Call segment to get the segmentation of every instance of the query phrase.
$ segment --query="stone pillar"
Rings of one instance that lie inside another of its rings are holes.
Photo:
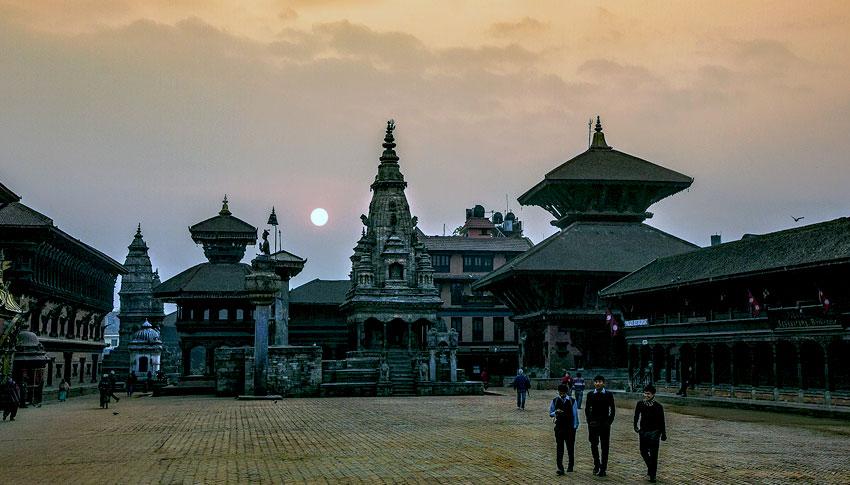
[[[364,330],[364,322],[361,321],[356,323],[356,338],[357,340],[356,345],[356,349],[359,351],[363,350]]]
[[[773,342],[771,346],[772,348],[772,358],[773,388],[774,400],[778,402],[779,394],[779,377],[778,373],[777,350],[777,343]]]
[[[387,338],[387,330],[388,326],[387,322],[383,322],[382,346],[382,348],[385,352],[387,349],[387,343],[388,345]]]
[[[280,289],[275,297],[274,306],[274,318],[275,324],[274,345],[286,346],[289,345],[288,334],[289,306],[289,278],[282,278]]]
[[[735,358],[734,346],[729,349],[730,361],[730,398],[734,397],[735,385],[735,368],[734,364]]]
[[[253,273],[246,275],[245,280],[245,286],[250,302],[255,306],[254,313],[255,326],[254,337],[254,363],[253,367],[254,395],[259,396],[267,395],[266,388],[266,372],[268,365],[268,324],[272,316],[271,306],[281,289],[280,277],[273,273],[271,262],[267,256],[261,255],[252,261]]]
[[[266,395],[265,379],[268,362],[268,325],[271,315],[271,305],[256,305],[254,313],[255,320],[254,343],[254,394],[260,396]]]
[[[429,368],[430,380],[432,382],[436,382],[437,380],[436,354],[436,351],[432,349],[430,352]]]
[[[407,322],[407,333],[408,339],[407,346],[409,352],[413,349],[412,340],[413,342],[412,322]]]
[[[191,348],[183,347],[181,352],[182,362],[182,375],[186,376],[190,375],[191,371]]]
[[[457,382],[457,349],[452,349],[450,352],[450,382]]]
[[[714,388],[716,383],[715,364],[714,353],[715,355],[714,349],[714,345],[710,345],[710,374],[711,372],[710,395],[713,396],[714,394]]]
[[[215,367],[214,363],[215,347],[205,347],[206,356],[205,354],[206,360],[204,375],[207,376],[214,376],[213,372]]]
[[[828,345],[821,344],[823,350],[824,368],[824,403],[829,406],[831,403],[831,398],[829,376],[829,362]]]
[[[798,401],[803,402],[803,382],[802,365],[801,346],[799,341],[794,341],[794,347],[796,356],[797,368],[797,375],[798,397]]]

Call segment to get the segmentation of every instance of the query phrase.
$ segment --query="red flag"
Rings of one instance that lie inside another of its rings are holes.
[[[829,311],[829,308],[831,303],[829,299],[824,293],[821,289],[818,289],[818,297],[819,301],[823,306],[824,311],[825,313]]]
[[[612,337],[618,335],[619,331],[619,325],[616,319],[609,309],[606,309],[606,314],[605,318],[606,322],[609,326],[611,331]]]
[[[756,298],[755,298],[750,290],[748,290],[748,302],[750,309],[752,317],[758,317],[760,314],[761,306]]]

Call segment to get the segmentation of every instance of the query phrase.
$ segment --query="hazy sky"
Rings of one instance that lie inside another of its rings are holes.
[[[587,148],[587,118],[601,114],[608,142],[613,147],[695,177],[693,188],[654,206],[650,224],[704,246],[716,231],[726,240],[794,226],[792,215],[811,223],[850,215],[850,55],[850,2],[696,2],[279,0],[275,1],[171,0],[0,1],[0,179],[31,206],[53,218],[57,226],[123,262],[138,221],[163,280],[204,259],[202,250],[191,241],[186,227],[216,214],[226,192],[234,215],[262,228],[272,205],[277,206],[286,249],[310,260],[295,286],[314,278],[345,278],[368,204],[386,119],[396,118],[398,150],[412,210],[427,233],[449,231],[463,223],[464,209],[478,203],[504,211],[506,194],[535,243],[553,232],[548,213],[534,206],[519,210],[515,198],[540,180],[546,172]],[[329,210],[330,222],[320,229],[309,224],[309,212],[318,206]]]

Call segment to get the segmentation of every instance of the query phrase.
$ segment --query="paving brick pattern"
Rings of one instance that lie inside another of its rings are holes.
[[[592,461],[583,424],[577,438],[576,473],[555,477],[553,428],[546,412],[551,393],[545,390],[532,393],[525,412],[517,411],[509,389],[504,396],[293,399],[277,401],[245,401],[207,397],[124,398],[108,410],[99,410],[96,396],[78,397],[66,403],[22,410],[16,423],[0,422],[0,483],[371,483],[638,483],[644,472],[631,422],[633,402],[621,402],[614,428],[609,477],[601,479],[591,475]],[[747,411],[689,407],[685,410],[668,406],[669,441],[662,443],[659,483],[850,483],[850,422]]]

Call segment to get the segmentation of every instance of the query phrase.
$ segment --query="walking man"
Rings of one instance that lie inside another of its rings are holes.
[[[520,368],[517,375],[514,380],[512,386],[516,389],[517,397],[517,408],[524,411],[527,396],[529,393],[531,383],[528,377],[523,373],[523,369]]]
[[[634,431],[639,434],[639,441],[640,453],[647,466],[648,479],[651,484],[656,482],[658,455],[660,441],[667,441],[666,429],[663,406],[655,401],[656,388],[651,384],[644,387],[644,400],[637,403],[634,418]]]
[[[594,389],[587,394],[585,409],[586,420],[588,425],[589,437],[594,463],[594,475],[601,477],[606,476],[610,437],[610,428],[615,416],[615,407],[613,394],[605,389],[605,378],[601,375],[597,375],[594,379]],[[599,449],[601,444],[601,458]]]
[[[582,372],[578,372],[575,379],[573,381],[573,387],[575,391],[575,396],[577,407],[578,409],[582,409],[582,404],[584,395],[585,385],[585,381],[582,376]]]
[[[12,378],[8,377],[5,383],[3,383],[2,395],[0,395],[0,402],[2,405],[3,416],[2,418],[4,422],[11,414],[10,421],[14,421],[16,417],[20,401],[20,391],[18,386]]]
[[[579,425],[578,414],[575,400],[569,396],[569,387],[563,383],[558,386],[558,396],[553,399],[550,405],[549,414],[553,419],[555,425],[554,429],[556,442],[556,455],[557,475],[565,475],[564,465],[563,467],[564,444],[566,443],[568,458],[568,466],[565,472],[573,472],[574,464],[574,450],[576,431]]]

